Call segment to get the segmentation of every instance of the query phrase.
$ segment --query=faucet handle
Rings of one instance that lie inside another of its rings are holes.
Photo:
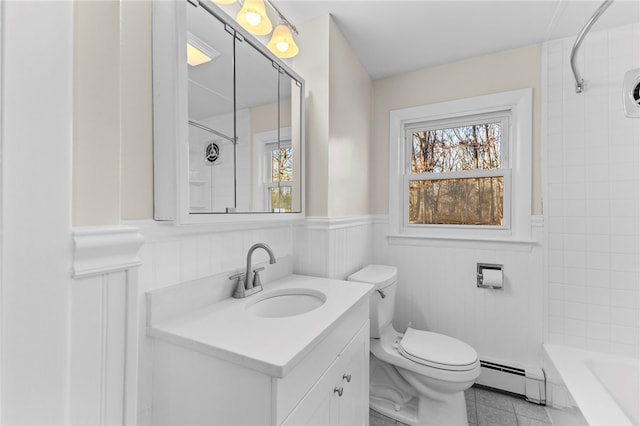
[[[262,287],[261,280],[259,274],[259,272],[265,269],[264,267],[260,267],[253,270],[254,274],[253,281],[253,287]]]
[[[240,273],[232,275],[228,278],[231,280],[237,279],[237,283],[236,288],[233,294],[234,299],[235,298],[244,298],[246,294],[245,289],[245,285],[244,281],[245,273]]]
[[[244,276],[246,274],[243,272],[239,273],[233,275],[229,277],[229,280],[232,280],[237,279]]]

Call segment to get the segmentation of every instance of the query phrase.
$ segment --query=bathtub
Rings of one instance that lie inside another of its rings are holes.
[[[588,351],[563,346],[544,344],[544,349],[589,425],[640,425],[640,373],[639,368],[640,360]]]

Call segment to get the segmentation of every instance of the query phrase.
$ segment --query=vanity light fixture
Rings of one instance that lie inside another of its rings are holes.
[[[296,56],[300,50],[296,44],[290,29],[287,23],[284,21],[274,29],[271,39],[267,46],[272,53],[281,58],[290,58]]]
[[[208,62],[221,54],[216,51],[201,39],[189,32],[187,35],[187,63],[191,66],[197,66]]]
[[[241,9],[237,14],[236,19],[241,26],[254,35],[266,35],[270,33],[272,29],[272,24],[266,12],[265,5],[263,0],[245,0]]]
[[[272,29],[272,24],[267,14],[265,4],[268,4],[279,17],[281,21],[275,28],[267,46],[272,53],[281,58],[290,58],[295,56],[299,53],[299,49],[295,42],[292,32],[298,34],[297,30],[274,4],[271,0],[210,0],[215,3],[228,5],[238,2],[241,4],[241,8],[236,17],[237,22],[241,24],[241,26],[254,35],[268,35]]]

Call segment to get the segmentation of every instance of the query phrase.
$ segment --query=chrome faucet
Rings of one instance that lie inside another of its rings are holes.
[[[250,247],[247,255],[246,272],[233,275],[229,279],[237,279],[237,286],[233,296],[235,298],[243,298],[262,290],[262,286],[259,273],[264,267],[252,269],[252,256],[254,251],[259,248],[265,249],[269,256],[269,264],[276,264],[276,258],[271,248],[267,245],[263,243],[257,243]]]

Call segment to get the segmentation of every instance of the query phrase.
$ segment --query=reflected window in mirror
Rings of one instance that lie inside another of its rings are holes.
[[[288,213],[292,211],[293,162],[293,152],[290,140],[279,140],[281,142],[267,145],[266,150],[266,160],[270,166],[270,171],[269,176],[270,180],[267,184],[269,206],[268,207],[270,212],[284,212]]]

